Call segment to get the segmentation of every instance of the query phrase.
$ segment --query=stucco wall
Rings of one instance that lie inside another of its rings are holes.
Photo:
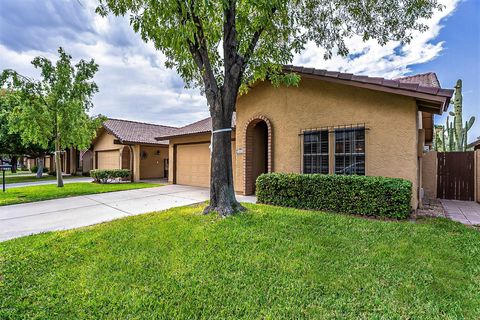
[[[168,148],[157,146],[153,147],[141,146],[141,155],[144,151],[148,156],[145,158],[140,160],[140,178],[142,179],[159,178],[163,178],[164,174],[164,159],[168,158]],[[159,154],[156,154],[158,150]]]
[[[89,151],[88,151],[83,155],[82,162],[82,169],[83,173],[86,173],[91,172],[89,171],[93,169],[93,152]]]
[[[263,115],[271,121],[272,126],[273,172],[301,172],[301,131],[306,129],[362,123],[366,124],[366,175],[405,178],[413,182],[412,206],[416,208],[418,201],[418,182],[419,178],[417,145],[418,137],[417,109],[414,99],[397,95],[316,80],[304,78],[298,87],[286,87],[274,88],[268,83],[260,83],[247,94],[239,98],[237,105],[237,128],[236,133],[237,149],[245,147],[245,134],[244,129],[250,119],[257,115]],[[237,184],[243,180],[244,153],[236,156]]]
[[[93,148],[94,151],[110,150],[119,149],[123,146],[122,145],[116,144],[114,144],[114,140],[117,139],[112,135],[104,131],[104,132],[100,134],[100,135],[95,142]]]
[[[433,199],[437,198],[437,151],[431,151],[424,154],[422,161],[423,161],[422,168],[422,183],[424,191],[424,199]]]

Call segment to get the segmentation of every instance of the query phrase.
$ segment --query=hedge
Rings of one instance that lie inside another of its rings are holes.
[[[361,215],[402,219],[409,217],[411,209],[412,182],[404,179],[380,177],[349,175],[296,174],[270,173],[259,176],[256,182],[256,192],[258,203],[270,204],[274,205],[304,209],[321,210],[343,213],[357,214]]]
[[[36,166],[32,166],[30,170],[32,174],[33,173],[37,173],[38,169],[38,166],[34,165]],[[44,167],[43,169],[43,173],[47,173],[48,172],[48,168]]]
[[[97,170],[92,170],[90,171],[90,175],[94,180],[94,182],[101,183],[107,183],[122,180],[124,180],[130,177],[130,170],[124,169],[110,169],[106,170],[102,169],[95,169]]]

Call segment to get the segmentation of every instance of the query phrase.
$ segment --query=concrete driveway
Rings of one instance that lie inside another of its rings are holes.
[[[209,190],[205,188],[177,185],[169,185],[161,187],[107,193],[74,197],[0,207],[0,241],[11,239],[27,235],[49,231],[70,229],[95,224],[128,216],[135,215],[203,202],[209,199]],[[256,198],[252,196],[237,196],[238,201],[255,203]]]

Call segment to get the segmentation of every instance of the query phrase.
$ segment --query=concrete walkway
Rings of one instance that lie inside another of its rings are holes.
[[[42,181],[37,181],[27,182],[6,184],[6,189],[13,188],[29,186],[48,185],[52,184],[56,184],[58,182],[55,180],[46,180]],[[92,182],[93,180],[92,178],[88,177],[79,177],[77,178],[63,178],[64,184],[72,183],[87,182]],[[1,180],[0,178],[0,182],[1,184]]]
[[[446,216],[450,219],[461,223],[467,225],[480,225],[480,204],[476,202],[470,201],[448,200],[442,199],[441,202],[446,212]]]
[[[0,241],[11,239],[27,235],[49,231],[70,229],[99,223],[124,217],[198,203],[209,199],[209,190],[205,188],[177,185],[167,185],[167,186],[144,189],[131,190],[59,199],[0,207]],[[237,196],[238,201],[256,203],[256,198],[251,196]]]

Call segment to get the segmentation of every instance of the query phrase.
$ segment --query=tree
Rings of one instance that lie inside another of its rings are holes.
[[[425,30],[426,26],[420,22],[422,18],[430,18],[435,9],[442,9],[436,0],[374,0],[370,1],[356,0],[165,0],[158,1],[142,0],[101,0],[97,12],[104,16],[111,13],[117,16],[130,14],[130,22],[134,30],[139,33],[144,41],[150,41],[167,57],[166,66],[176,69],[187,85],[200,87],[206,96],[212,120],[212,143],[213,151],[211,163],[210,203],[204,212],[217,211],[222,217],[243,209],[235,198],[233,183],[230,131],[232,118],[239,92],[245,92],[250,84],[268,79],[275,85],[297,85],[300,80],[298,75],[282,72],[282,66],[292,60],[294,53],[299,53],[310,40],[325,49],[325,58],[330,58],[335,51],[341,55],[349,54],[344,39],[355,34],[361,35],[363,40],[376,39],[382,45],[391,40],[409,41],[412,37],[411,30]]]
[[[81,60],[76,64],[72,65],[72,57],[59,47],[59,60],[54,64],[45,57],[35,57],[32,64],[41,71],[41,80],[30,79],[12,70],[4,70],[0,79],[0,85],[5,86],[10,90],[16,91],[21,95],[20,104],[14,108],[9,117],[10,128],[13,128],[13,133],[19,133],[24,144],[33,143],[47,149],[50,142],[54,142],[57,187],[63,187],[60,152],[66,148],[73,147],[84,149],[88,148],[96,133],[96,129],[101,125],[102,117],[90,117],[87,113],[92,106],[91,98],[98,90],[97,84],[91,80],[99,68],[93,59],[88,62]]]
[[[35,144],[27,143],[23,143],[20,134],[12,132],[13,131],[10,125],[9,118],[15,107],[20,105],[21,95],[17,92],[4,90],[0,90],[0,160],[9,163],[12,167],[12,172],[16,172],[18,157],[24,155],[28,155],[34,157],[42,157],[47,153],[51,151],[51,147],[43,148]],[[42,170],[37,170],[37,176],[41,177],[43,173],[43,167]]]

